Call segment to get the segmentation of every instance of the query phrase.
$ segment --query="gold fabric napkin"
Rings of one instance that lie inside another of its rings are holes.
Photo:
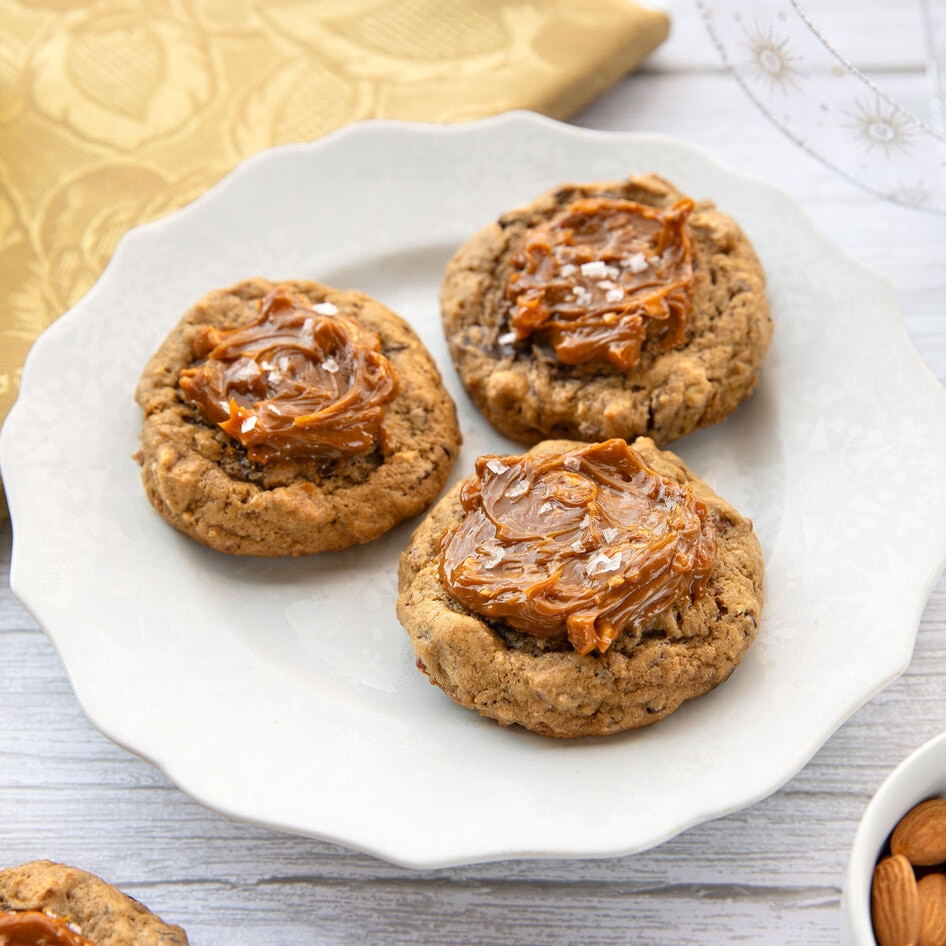
[[[199,195],[247,156],[274,144],[314,139],[347,122],[374,117],[453,122],[522,107],[565,119],[636,67],[668,34],[666,15],[620,0],[276,0],[0,0],[0,424],[14,400],[23,359],[36,336],[91,288],[126,229],[168,213]]]

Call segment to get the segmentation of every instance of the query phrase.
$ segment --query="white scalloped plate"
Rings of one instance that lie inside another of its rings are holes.
[[[27,359],[20,396],[3,429],[0,456],[14,527],[13,590],[56,645],[87,715],[110,738],[157,765],[185,792],[226,815],[347,845],[402,865],[430,867],[502,858],[607,856],[642,851],[699,822],[748,806],[783,786],[852,712],[904,670],[910,660],[918,621],[946,553],[946,394],[923,366],[905,334],[891,288],[834,250],[783,192],[725,169],[684,142],[648,135],[591,133],[520,112],[446,128],[381,122],[354,125],[313,144],[283,147],[255,157],[186,209],[126,235],[97,286],[38,340]],[[251,560],[219,556],[176,533],[148,506],[134,461],[140,417],[131,395],[144,363],[187,306],[210,289],[250,275],[306,277],[370,292],[412,322],[437,359],[459,408],[466,440],[454,477],[467,474],[478,453],[510,449],[469,406],[452,370],[440,331],[437,296],[442,267],[458,243],[502,211],[566,180],[598,180],[656,169],[696,197],[710,197],[743,224],[767,268],[777,333],[758,392],[723,424],[679,441],[675,449],[725,497],[754,519],[767,559],[767,598],[759,640],[730,681],[652,728],[611,738],[560,743],[496,725],[454,705],[414,669],[409,642],[394,615],[396,558],[413,525],[363,548],[301,560]]]

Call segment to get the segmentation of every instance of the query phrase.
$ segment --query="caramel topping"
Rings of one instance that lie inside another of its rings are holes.
[[[54,917],[40,911],[1,911],[0,916],[0,943],[4,946],[95,946],[89,940],[71,928],[65,919]]]
[[[440,576],[454,598],[475,613],[497,619],[540,638],[566,637],[578,653],[605,652],[623,629],[640,630],[663,610],[684,599],[694,600],[704,590],[716,558],[716,535],[707,518],[707,509],[686,484],[680,485],[658,475],[622,440],[614,439],[553,456],[479,457],[475,476],[462,488],[461,501],[466,516],[441,539]]]
[[[636,366],[646,339],[657,338],[660,351],[670,349],[684,340],[693,279],[690,238],[686,223],[694,202],[683,198],[668,209],[658,209],[625,199],[597,197],[576,199],[548,221],[527,232],[524,243],[512,261],[515,270],[507,282],[506,297],[512,303],[511,326],[515,341],[524,341],[533,335],[551,345],[561,363],[573,365],[600,359],[621,370]]]
[[[275,458],[351,456],[369,451],[378,440],[386,406],[397,390],[397,377],[389,361],[381,354],[379,337],[338,312],[332,303],[313,304],[278,287],[259,302],[259,315],[250,325],[230,330],[204,327],[194,341],[194,356],[205,359],[198,366],[181,371],[180,385],[186,397],[196,404],[204,417],[244,445],[250,459],[263,464]]]

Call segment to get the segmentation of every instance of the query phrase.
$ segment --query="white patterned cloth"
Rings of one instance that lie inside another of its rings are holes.
[[[946,11],[939,0],[921,0],[927,44],[926,55],[931,90],[929,116],[919,117],[909,113],[842,56],[796,0],[695,0],[724,61],[744,89],[765,115],[802,148],[863,188],[884,198],[927,211],[946,213]]]

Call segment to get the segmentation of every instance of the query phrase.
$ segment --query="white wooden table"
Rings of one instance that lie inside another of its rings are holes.
[[[107,741],[85,720],[56,654],[42,632],[15,602],[5,578],[0,589],[0,862],[3,866],[43,857],[81,866],[104,876],[187,930],[194,946],[322,944],[690,944],[754,943],[815,945],[837,943],[840,893],[849,847],[864,806],[890,769],[919,744],[946,728],[946,581],[939,579],[920,623],[913,662],[906,674],[853,715],[788,785],[752,808],[694,828],[651,851],[620,859],[585,861],[522,861],[422,872],[400,869],[338,847],[230,821],[189,800],[155,769]],[[592,128],[657,131],[688,138],[736,169],[770,180],[792,193],[839,248],[896,285],[910,337],[940,382],[946,381],[946,216],[921,213],[871,196],[798,148],[755,107],[725,69],[691,0],[662,3],[674,19],[674,33],[640,73],[628,78],[574,120]],[[928,116],[929,94],[921,0],[886,0],[869,6],[849,0],[811,0],[806,9],[835,45],[900,102]],[[10,555],[10,522],[0,528],[0,568],[6,576]],[[932,0],[940,16],[946,16],[942,0]]]

